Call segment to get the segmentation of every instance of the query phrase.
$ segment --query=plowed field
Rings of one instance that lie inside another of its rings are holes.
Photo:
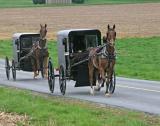
[[[30,8],[14,8],[0,9],[0,39],[7,39],[11,38],[12,34],[15,32],[38,32],[40,23],[48,23],[48,38],[55,40],[56,32],[63,29],[78,28],[96,28],[101,30],[104,36],[108,24],[116,24],[116,28],[118,37],[132,37],[139,36],[137,37],[150,36],[160,36],[160,3],[152,4],[128,4],[114,5],[80,6],[55,7]]]

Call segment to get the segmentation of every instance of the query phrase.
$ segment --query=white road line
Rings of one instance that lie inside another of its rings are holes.
[[[148,91],[149,92],[153,92],[160,93],[160,90],[156,90],[144,88],[133,87],[131,86],[121,85],[117,85],[117,87],[126,88],[138,90]]]

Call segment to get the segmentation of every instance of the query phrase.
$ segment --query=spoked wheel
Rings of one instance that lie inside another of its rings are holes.
[[[64,68],[63,66],[60,66],[59,73],[59,78],[60,90],[63,96],[65,94],[66,88],[66,78]]]
[[[7,56],[5,59],[5,66],[6,72],[6,76],[9,81],[10,78],[10,69],[9,60]]]
[[[49,88],[52,94],[54,92],[55,80],[54,72],[54,68],[52,63],[50,59],[49,58],[48,67],[48,80]]]
[[[108,87],[108,92],[111,94],[113,94],[115,90],[116,80],[115,70],[114,72],[113,70],[113,74]]]
[[[15,62],[16,61],[12,60],[12,74],[14,82],[16,79],[16,71]]]

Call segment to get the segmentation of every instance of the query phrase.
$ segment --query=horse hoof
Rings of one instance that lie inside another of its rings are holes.
[[[100,91],[101,88],[99,86],[95,86],[93,89],[96,91]]]
[[[105,96],[110,97],[112,95],[109,93],[105,93]]]
[[[91,89],[90,92],[91,95],[94,95],[94,89]]]
[[[39,75],[37,74],[35,74],[34,77],[35,78]]]

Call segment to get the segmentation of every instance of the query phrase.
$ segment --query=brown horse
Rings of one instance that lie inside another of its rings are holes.
[[[39,75],[40,64],[39,63],[39,57],[40,51],[41,49],[39,45],[39,41],[38,41],[33,44],[31,49],[28,54],[23,57],[20,58],[20,61],[22,61],[22,60],[30,58],[31,60],[32,67],[34,74],[34,78]]]
[[[34,73],[34,78],[39,75],[40,63],[39,64],[40,53],[41,47],[39,45],[39,41],[37,42],[33,45],[33,55],[32,53],[33,57],[31,60]]]
[[[40,56],[40,61],[44,62],[41,64],[43,64],[42,68],[45,70],[43,70],[44,74],[44,77],[47,78],[48,76],[48,60],[49,54],[47,46],[46,42],[47,43],[46,35],[47,33],[47,24],[44,25],[44,26],[40,24],[40,32],[39,30],[40,36],[40,42],[39,40],[41,49]]]
[[[103,37],[103,42],[104,40],[105,45],[99,48],[91,48],[89,54],[89,59],[88,63],[89,71],[89,77],[91,88],[91,94],[94,94],[94,90],[95,90],[99,91],[101,87],[105,82],[106,80],[106,91],[105,93],[107,96],[108,92],[108,86],[110,82],[112,79],[113,72],[115,64],[115,42],[116,36],[115,25],[113,25],[113,28],[109,28],[111,27],[108,24],[108,29],[105,37]],[[93,87],[93,86],[96,81],[96,87]],[[107,74],[107,82],[106,79],[106,72]],[[94,76],[96,77],[94,81]],[[110,92],[109,93],[110,95]]]

